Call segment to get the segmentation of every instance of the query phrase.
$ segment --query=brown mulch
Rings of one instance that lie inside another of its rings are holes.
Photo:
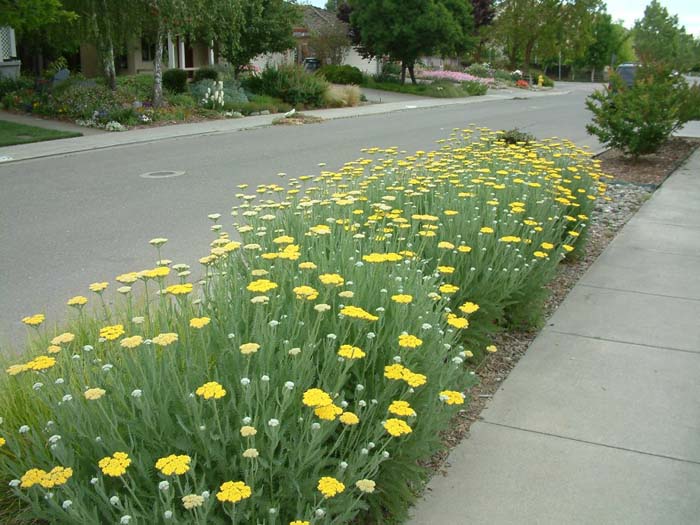
[[[656,154],[636,160],[626,158],[618,151],[608,151],[600,155],[602,171],[614,177],[609,188],[609,194],[617,208],[613,214],[609,213],[609,205],[601,203],[589,225],[588,238],[584,255],[579,259],[561,264],[555,278],[547,285],[550,295],[545,304],[545,319],[549,318],[554,312],[587,269],[591,266],[607,246],[653,191],[700,146],[700,139],[674,137]],[[509,331],[497,334],[492,340],[499,350],[496,354],[491,354],[477,368],[478,383],[468,391],[469,405],[455,416],[448,430],[442,433],[443,444],[447,447],[422,464],[435,473],[445,474],[446,463],[450,450],[467,437],[472,423],[480,419],[481,412],[537,336],[539,330],[522,332]]]
[[[617,180],[638,184],[649,184],[658,186],[681,164],[685,161],[688,157],[700,144],[700,138],[672,137],[657,153],[634,159],[623,155],[619,150],[609,150],[598,157],[603,163],[604,172],[612,176]]]

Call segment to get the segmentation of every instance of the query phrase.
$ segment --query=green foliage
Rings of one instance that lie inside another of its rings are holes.
[[[596,91],[586,99],[586,106],[593,114],[593,123],[586,126],[588,132],[597,136],[601,143],[635,157],[652,153],[665,143],[671,134],[683,124],[682,105],[687,88],[683,79],[679,76],[670,74],[668,70],[661,68],[638,68],[633,86],[629,89],[617,74],[611,76],[611,89],[607,91]]]
[[[165,98],[167,102],[168,106],[181,108],[186,109],[193,109],[197,106],[197,102],[191,94],[184,93],[178,94],[168,93]]]
[[[437,54],[462,54],[472,47],[473,20],[470,0],[350,0],[349,4],[352,8],[351,23],[358,31],[363,48],[367,50],[366,54],[377,56],[388,55],[391,59],[399,62],[412,71],[414,65],[421,56]]]
[[[259,75],[259,94],[263,94],[280,99],[296,107],[322,107],[324,103],[324,95],[329,85],[322,77],[306,72],[302,67],[295,65],[283,65],[276,68],[268,67]]]
[[[333,18],[330,23],[323,24],[322,26],[311,33],[308,43],[310,49],[313,50],[314,56],[319,59],[321,64],[326,64],[341,65],[351,46],[347,27],[336,18]]]
[[[686,89],[682,99],[680,119],[683,122],[694,120],[700,120],[700,84],[695,83],[687,89]]]
[[[631,35],[625,28],[620,25],[613,22],[611,17],[608,13],[602,12],[595,15],[592,31],[593,40],[586,51],[584,62],[596,69],[602,69],[604,66],[613,64],[613,56],[619,57],[624,44],[629,39]]]
[[[4,98],[6,95],[31,88],[34,86],[34,80],[28,77],[22,76],[15,79],[11,78],[0,78],[0,99]]]
[[[657,0],[653,0],[645,9],[644,17],[636,22],[633,30],[635,51],[643,63],[656,64],[675,69],[682,70],[688,69],[694,62],[695,43],[692,36],[687,34],[683,27],[679,25],[678,17],[669,15],[668,11]]]
[[[71,11],[65,9],[63,3],[59,0],[0,0],[0,27],[5,26],[10,26],[19,31],[30,31],[39,30],[48,25],[60,22],[64,23],[75,19],[76,14]]]
[[[323,76],[329,82],[337,84],[351,84],[358,85],[362,84],[364,77],[361,71],[356,67],[348,65],[325,65],[320,68],[317,73]]]
[[[202,80],[208,79],[214,81],[219,81],[219,70],[209,67],[202,67],[195,71],[193,78],[193,82],[196,83]]]
[[[493,77],[493,72],[491,68],[486,64],[475,63],[466,68],[466,73],[477,77],[484,78],[489,78]]]
[[[98,120],[108,120],[109,113],[120,107],[116,94],[103,85],[90,83],[72,82],[61,86],[53,92],[46,112],[51,114],[64,115],[76,119],[88,120],[96,116]]]
[[[125,75],[117,77],[117,89],[123,98],[128,99],[142,101],[147,101],[151,99],[153,88],[154,79],[152,74],[140,74],[136,75]]]
[[[292,106],[279,99],[265,95],[251,95],[248,102],[241,104],[232,104],[226,107],[227,110],[233,111],[237,111],[247,116],[253,113],[259,113],[263,111],[268,111],[271,113],[279,113],[286,112],[292,109]]]
[[[163,83],[163,87],[174,93],[183,93],[187,91],[187,84],[188,76],[187,71],[179,69],[169,69],[163,73],[162,81]]]
[[[458,83],[447,80],[440,80],[416,84],[403,84],[395,77],[384,77],[378,76],[368,78],[363,85],[369,88],[393,92],[397,92],[436,98],[458,98],[470,96],[478,96],[486,94],[488,90],[488,86],[480,82],[471,81]]]
[[[216,4],[222,6],[219,10],[215,10],[211,21],[212,29],[220,46],[220,52],[236,71],[240,71],[257,56],[267,53],[283,52],[294,47],[293,26],[302,19],[298,6],[285,0],[247,0],[243,2],[233,2],[225,0]]]
[[[522,131],[517,128],[512,129],[503,131],[499,133],[499,139],[510,145],[520,144],[521,145],[527,145],[530,143],[535,141],[535,137],[530,133]]]

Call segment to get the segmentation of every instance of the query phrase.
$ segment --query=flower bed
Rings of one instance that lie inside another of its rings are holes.
[[[115,309],[108,306],[108,281],[90,285],[94,300],[78,295],[67,302],[75,314],[64,333],[46,328],[41,313],[23,320],[35,333],[30,358],[9,367],[0,384],[0,478],[29,510],[29,515],[53,523],[196,523],[345,524],[367,512],[382,522],[403,516],[425,473],[417,464],[440,447],[439,433],[465,401],[462,391],[474,382],[472,369],[493,347],[488,336],[501,326],[534,322],[541,309],[542,289],[561,259],[579,249],[594,200],[605,190],[597,164],[570,144],[552,141],[509,146],[485,129],[470,143],[471,131],[455,132],[437,151],[400,158],[396,149],[367,149],[364,158],[318,176],[291,180],[287,189],[272,183],[238,195],[241,203],[232,210],[240,243],[224,233],[220,214],[210,214],[215,234],[209,254],[202,258],[204,279],[191,283],[189,267],[162,259],[165,239],[152,239],[160,266],[119,276]]]
[[[466,73],[454,71],[442,70],[419,70],[416,75],[419,78],[434,80],[449,80],[455,82],[478,82],[483,84],[490,85],[494,83],[494,78],[489,77],[487,78],[476,76]]]

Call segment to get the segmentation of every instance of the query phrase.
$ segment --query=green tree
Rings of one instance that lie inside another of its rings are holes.
[[[603,68],[607,65],[613,65],[614,59],[619,56],[625,41],[629,39],[630,35],[621,25],[613,22],[610,14],[604,12],[596,14],[592,30],[593,41],[588,47],[586,51],[584,60],[586,64],[591,66],[591,81],[594,81],[594,77],[595,71]]]
[[[465,52],[472,43],[471,37],[473,24],[470,0],[350,0],[349,5],[352,10],[350,21],[362,45],[363,53],[367,56],[386,56],[401,63],[401,78],[404,83],[407,70],[409,72],[412,82],[416,83],[414,70],[416,61],[421,57],[438,53],[447,55]]]
[[[0,0],[0,26],[12,26],[17,32],[38,30],[48,25],[58,22],[67,22],[76,18],[76,14],[65,8],[63,4],[60,0]]]
[[[212,21],[213,37],[218,40],[222,55],[238,72],[257,56],[266,53],[282,52],[294,47],[293,27],[302,17],[297,5],[292,2],[284,0],[219,0],[215,0],[220,6],[218,19]]]
[[[693,38],[685,32],[684,26],[680,26],[676,15],[671,16],[666,8],[661,5],[657,0],[653,0],[646,8],[642,19],[636,21],[633,31],[634,35],[634,43],[636,54],[643,63],[666,64],[676,69],[683,69],[689,67],[692,62],[694,43]]]

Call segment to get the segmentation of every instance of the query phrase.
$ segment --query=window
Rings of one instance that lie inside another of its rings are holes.
[[[141,45],[142,61],[146,62],[154,60],[155,54],[155,44],[148,39],[142,37],[141,41]]]

